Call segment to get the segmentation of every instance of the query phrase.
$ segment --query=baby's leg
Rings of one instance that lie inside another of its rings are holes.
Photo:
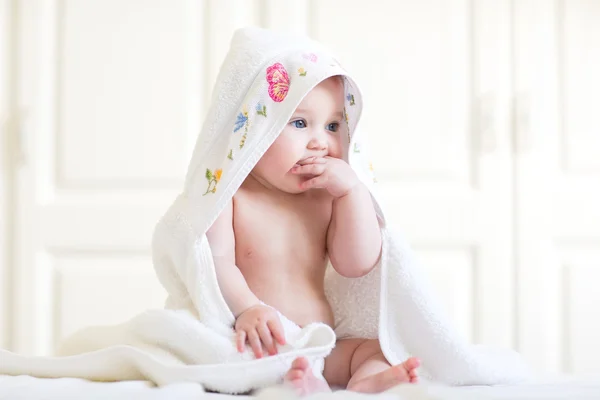
[[[330,385],[347,386],[347,390],[370,393],[382,392],[401,383],[415,383],[418,379],[416,371],[420,362],[415,358],[410,358],[401,364],[392,367],[385,358],[381,350],[378,340],[347,339],[339,341],[325,363],[324,375]]]

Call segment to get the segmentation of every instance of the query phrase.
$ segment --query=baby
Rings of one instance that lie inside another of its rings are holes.
[[[252,170],[225,209],[207,232],[213,255],[219,284],[225,300],[236,318],[235,326],[238,351],[243,352],[247,342],[257,358],[277,354],[277,345],[286,344],[277,310],[301,327],[319,321],[333,327],[334,319],[324,291],[325,270],[329,260],[335,270],[344,277],[355,278],[368,274],[379,261],[382,243],[379,225],[369,191],[360,181],[353,170],[342,158],[341,135],[347,135],[347,126],[344,122],[344,91],[342,77],[335,76],[322,81],[304,97],[281,133]],[[411,357],[399,365],[390,366],[383,354],[378,340],[353,338],[340,340],[325,361],[324,382],[313,375],[306,358],[296,358],[284,381],[302,394],[330,390],[328,385],[346,387],[352,391],[372,393],[381,392],[403,382],[417,383],[419,360]]]

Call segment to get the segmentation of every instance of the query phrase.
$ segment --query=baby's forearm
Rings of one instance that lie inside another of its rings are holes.
[[[365,185],[359,184],[347,195],[334,200],[332,221],[328,234],[328,246],[330,258],[335,269],[344,276],[351,277],[360,277],[370,272],[379,260],[382,242],[380,229],[370,194]]]
[[[230,309],[236,318],[244,311],[249,308],[260,303],[259,299],[255,296],[248,286],[246,281],[238,267],[231,262],[221,261],[215,260],[218,283],[225,300]]]

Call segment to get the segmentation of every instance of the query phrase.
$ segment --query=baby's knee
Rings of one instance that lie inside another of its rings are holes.
[[[385,359],[378,339],[367,339],[356,348],[352,357],[351,364],[351,370],[353,370],[363,363],[368,359],[377,358]]]

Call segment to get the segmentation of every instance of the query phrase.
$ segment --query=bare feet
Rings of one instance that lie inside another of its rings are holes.
[[[303,396],[317,392],[329,392],[330,389],[326,382],[314,376],[310,367],[308,361],[305,357],[300,357],[293,361],[291,368],[284,377],[284,383],[289,386],[293,387],[299,395]]]
[[[379,393],[391,388],[401,383],[418,383],[418,378],[417,369],[420,365],[420,361],[416,358],[412,357],[402,363],[379,373],[366,377],[355,383],[351,383],[348,387],[348,390],[366,393]]]

